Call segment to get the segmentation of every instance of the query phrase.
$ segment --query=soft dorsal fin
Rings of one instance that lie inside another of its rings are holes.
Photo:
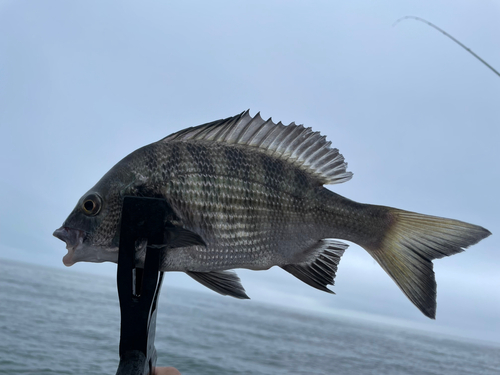
[[[336,148],[331,148],[331,142],[326,141],[326,137],[303,126],[292,123],[285,127],[280,121],[277,125],[270,119],[266,121],[262,119],[259,112],[255,117],[251,117],[248,110],[239,115],[225,119],[182,130],[164,138],[159,142],[184,141],[209,141],[250,146],[269,155],[286,161],[303,170],[319,180],[323,184],[335,184],[347,181],[352,178],[352,173],[346,171],[347,163],[344,162],[344,158]]]

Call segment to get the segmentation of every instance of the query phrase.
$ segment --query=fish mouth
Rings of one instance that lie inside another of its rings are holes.
[[[63,264],[68,267],[69,267],[76,263],[75,256],[75,249],[82,245],[85,236],[85,232],[80,230],[64,226],[54,231],[53,235],[66,243],[66,248],[68,252],[63,258]]]

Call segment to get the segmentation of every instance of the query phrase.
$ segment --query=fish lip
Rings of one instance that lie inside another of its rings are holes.
[[[53,235],[66,243],[66,248],[68,252],[63,258],[63,264],[68,267],[69,267],[76,263],[76,260],[74,259],[75,251],[77,248],[81,246],[86,235],[84,231],[74,228],[62,226],[62,227],[54,231]]]

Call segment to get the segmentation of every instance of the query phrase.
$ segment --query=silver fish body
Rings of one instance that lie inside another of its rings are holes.
[[[63,225],[53,234],[67,243],[68,252],[63,261],[68,266],[78,261],[117,261],[120,217],[123,197],[128,195],[165,198],[175,212],[174,217],[166,218],[165,223],[176,230],[178,242],[162,251],[162,271],[184,271],[198,281],[220,293],[242,298],[246,297],[237,277],[224,271],[236,268],[264,270],[274,266],[279,266],[313,287],[326,291],[333,282],[339,261],[347,246],[331,238],[349,240],[363,247],[373,256],[417,307],[429,317],[434,317],[436,288],[431,260],[459,252],[490,234],[484,228],[454,220],[432,217],[386,207],[356,203],[326,189],[322,185],[345,182],[351,178],[343,158],[319,133],[295,124],[287,126],[249,116],[248,111],[237,116],[181,131],[135,151],[117,164],[88,192],[84,195]],[[144,251],[138,247],[137,260],[141,262]]]
[[[350,202],[324,188],[302,171],[263,153],[250,152],[243,147],[203,142],[194,145],[180,142],[154,145],[146,149],[139,150],[137,158],[145,162],[138,166],[138,172],[152,165],[152,159],[159,161],[157,165],[148,169],[153,172],[146,184],[157,189],[148,188],[147,196],[165,197],[181,219],[183,227],[200,235],[208,245],[174,248],[167,251],[163,271],[196,271],[203,272],[236,268],[247,268],[257,270],[294,263],[301,263],[307,255],[306,249],[313,247],[323,238],[345,238],[348,233],[360,233],[352,228],[356,223],[349,219]],[[144,195],[140,186],[126,193],[133,195]],[[340,209],[335,210],[342,202],[345,213]],[[331,207],[324,207],[327,199]]]

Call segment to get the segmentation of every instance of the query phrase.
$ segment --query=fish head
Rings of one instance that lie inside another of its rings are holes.
[[[126,173],[116,173],[116,167],[111,170],[91,189],[80,198],[73,210],[60,228],[54,231],[53,235],[66,243],[67,254],[63,258],[63,262],[67,267],[82,261],[99,263],[107,261],[118,262],[119,231],[123,197],[127,195],[133,185],[133,179]]]

